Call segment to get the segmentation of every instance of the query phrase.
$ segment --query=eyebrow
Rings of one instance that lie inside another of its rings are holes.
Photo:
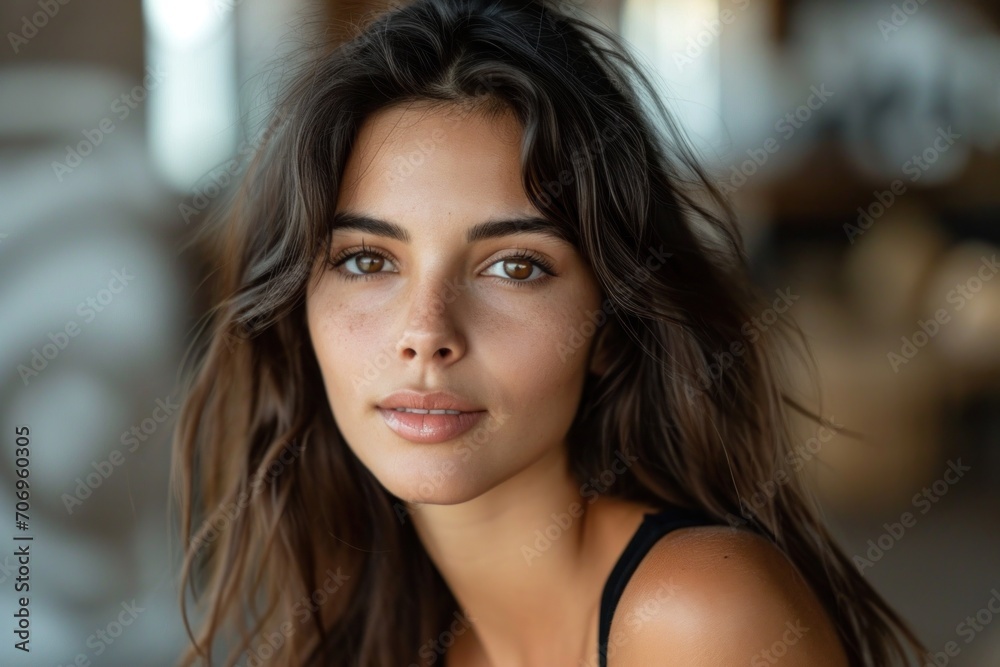
[[[478,241],[524,233],[542,234],[572,244],[572,240],[566,234],[563,228],[551,220],[536,216],[517,216],[488,220],[472,226],[466,231],[466,243],[473,243]],[[334,213],[331,231],[346,230],[360,231],[408,243],[413,239],[406,229],[393,222],[362,214],[345,211]]]

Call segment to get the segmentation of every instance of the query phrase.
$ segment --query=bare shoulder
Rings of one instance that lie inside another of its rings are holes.
[[[609,638],[608,667],[630,667],[656,664],[713,665],[748,664],[752,667],[774,665],[779,659],[783,667],[847,667],[847,660],[831,620],[793,563],[771,541],[746,529],[723,526],[701,526],[676,529],[659,540],[646,555],[630,579],[615,610]]]

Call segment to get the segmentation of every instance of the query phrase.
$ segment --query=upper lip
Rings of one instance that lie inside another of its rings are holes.
[[[445,391],[423,392],[414,390],[404,389],[392,393],[384,397],[377,402],[377,407],[387,409],[403,408],[435,410],[456,410],[464,412],[472,412],[483,411],[480,407],[458,395]]]

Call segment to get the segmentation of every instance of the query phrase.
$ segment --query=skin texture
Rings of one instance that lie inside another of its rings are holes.
[[[489,219],[538,213],[522,190],[520,175],[521,128],[511,115],[493,118],[458,108],[418,104],[390,108],[366,119],[346,166],[336,210],[388,220],[406,229],[410,242],[356,230],[334,231],[329,257],[372,248],[388,256],[387,261],[360,254],[335,269],[318,262],[306,296],[307,323],[333,415],[349,447],[385,488],[406,502],[403,520],[412,520],[423,544],[469,618],[443,662],[450,666],[596,664],[598,604],[605,580],[648,507],[607,497],[581,496],[583,490],[567,469],[565,436],[577,410],[587,372],[604,372],[593,340],[561,358],[560,351],[600,307],[603,297],[590,268],[570,243],[534,232],[466,243],[466,230]],[[682,539],[667,535],[638,569],[615,616],[616,621],[645,606],[659,581],[672,575],[682,582],[681,608],[695,614],[664,611],[635,632],[611,665],[650,665],[667,653],[686,664],[730,664],[719,656],[750,656],[790,618],[821,626],[809,596],[785,591],[790,580],[784,557],[770,545],[706,533],[691,527]],[[436,444],[413,444],[391,431],[375,408],[379,399],[400,388],[454,391],[490,413],[480,426],[454,440]],[[532,266],[505,265],[504,259],[525,248],[549,260],[554,276]],[[584,511],[558,527],[558,535],[539,551],[536,532],[553,526],[553,515],[567,515],[576,502]],[[809,632],[795,650],[830,651],[829,632]],[[343,275],[367,271],[375,273],[368,279],[346,280]],[[517,287],[504,280],[541,279]]]
[[[764,538],[747,530],[720,526],[677,529],[659,540],[647,554],[628,583],[616,610],[609,636],[608,667],[661,664],[700,665],[746,665],[764,667],[780,663],[784,667],[847,667],[846,657],[827,614],[792,563]]]
[[[561,359],[558,351],[587,320],[587,312],[600,309],[600,290],[588,267],[570,243],[533,233],[466,243],[466,229],[491,218],[540,213],[531,206],[519,183],[519,127],[509,118],[501,124],[461,111],[397,107],[370,118],[360,131],[358,144],[348,162],[336,209],[387,219],[405,228],[413,240],[409,243],[357,231],[334,231],[330,253],[333,258],[346,249],[375,248],[391,257],[372,278],[344,281],[339,273],[362,270],[356,259],[334,270],[317,267],[318,279],[307,293],[308,324],[335,420],[353,451],[389,491],[408,501],[449,505],[471,501],[512,477],[550,462],[564,447],[564,437],[575,415],[587,369],[587,348]],[[374,407],[378,399],[400,388],[452,390],[490,412],[475,439],[467,433],[463,441],[417,446],[390,431]],[[504,284],[503,278],[513,281],[501,260],[523,249],[537,252],[551,262],[555,277],[534,269],[522,285]]]

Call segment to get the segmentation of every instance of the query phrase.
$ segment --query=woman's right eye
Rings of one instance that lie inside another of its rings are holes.
[[[366,279],[384,273],[396,272],[391,259],[383,253],[370,249],[340,255],[338,259],[331,261],[332,267],[338,270],[342,277],[347,280]],[[381,270],[387,265],[393,267],[392,270],[386,271]],[[339,270],[342,265],[347,270]]]

